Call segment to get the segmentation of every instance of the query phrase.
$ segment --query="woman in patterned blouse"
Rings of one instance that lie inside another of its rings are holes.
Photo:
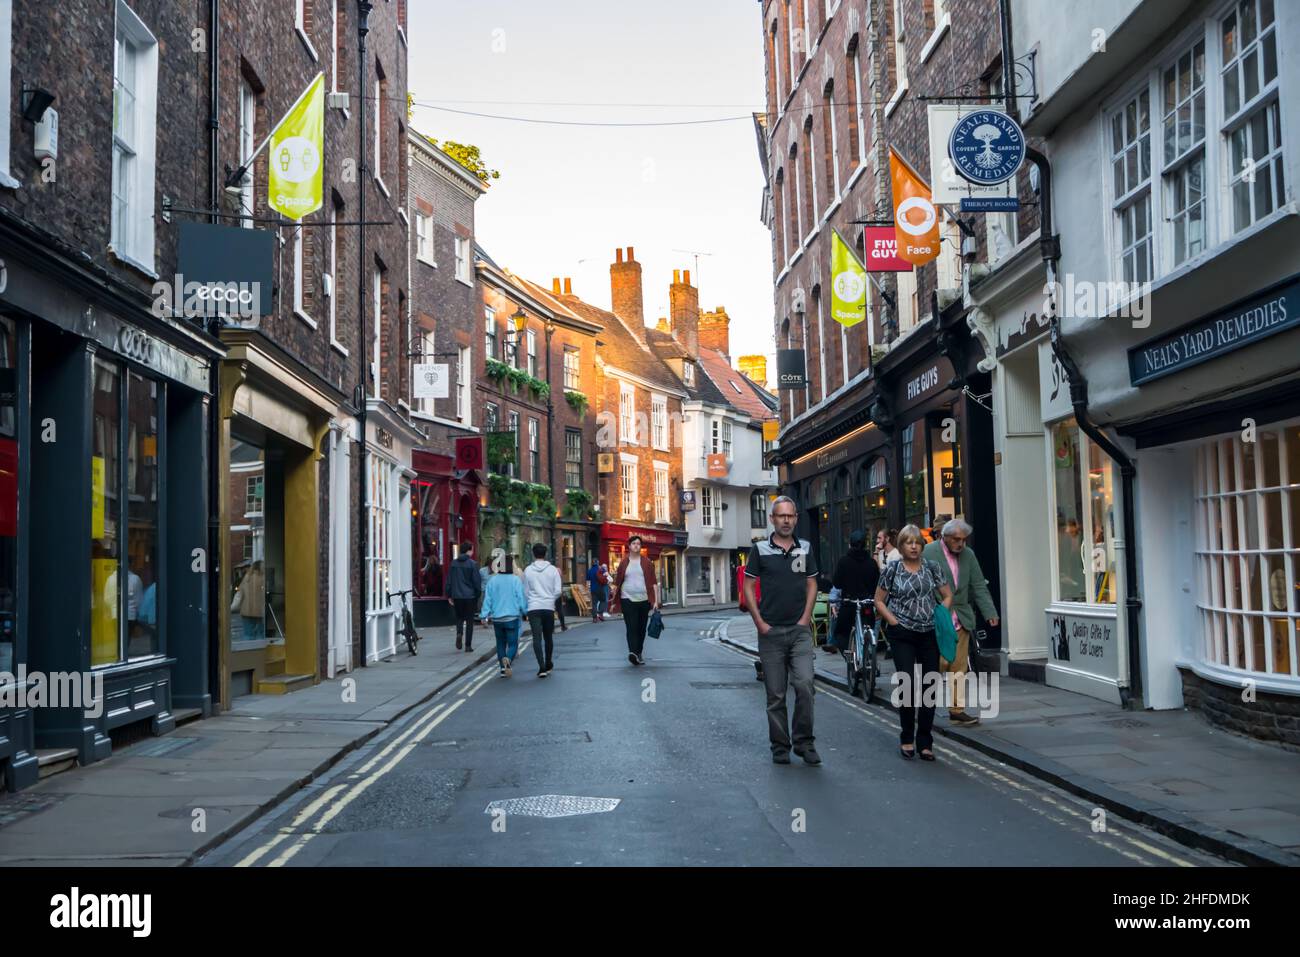
[[[903,680],[895,692],[901,724],[900,753],[905,760],[912,760],[918,752],[922,760],[934,761],[932,730],[937,693],[941,687],[939,652],[935,633],[934,612],[938,603],[951,610],[952,594],[938,565],[920,557],[925,542],[919,527],[909,524],[898,533],[897,544],[902,559],[888,564],[882,574],[875,595],[875,610],[886,621],[897,673],[911,677],[911,681]],[[915,676],[915,666],[919,663],[923,672],[919,681]]]

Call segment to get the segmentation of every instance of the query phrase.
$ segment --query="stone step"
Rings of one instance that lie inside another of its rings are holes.
[[[39,778],[45,778],[75,768],[77,764],[77,750],[72,748],[58,748],[54,749],[39,749],[35,751],[38,760]]]

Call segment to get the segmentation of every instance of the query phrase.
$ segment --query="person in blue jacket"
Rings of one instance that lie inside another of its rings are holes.
[[[527,614],[527,603],[522,582],[519,577],[508,572],[492,572],[488,579],[480,614],[485,627],[489,622],[494,626],[500,673],[500,677],[507,678],[512,674],[511,665],[517,654],[522,620]]]

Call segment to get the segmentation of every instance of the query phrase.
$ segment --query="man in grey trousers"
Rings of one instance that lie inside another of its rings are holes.
[[[793,749],[809,766],[822,764],[814,745],[813,723],[814,659],[811,620],[817,592],[817,567],[808,542],[794,537],[798,508],[789,496],[775,498],[769,511],[774,533],[752,544],[746,563],[744,591],[747,607],[756,625],[767,698],[768,723],[773,763],[790,764],[791,734],[787,727],[787,689],[792,683],[795,693],[793,724]],[[755,582],[760,582],[760,599],[755,601]]]

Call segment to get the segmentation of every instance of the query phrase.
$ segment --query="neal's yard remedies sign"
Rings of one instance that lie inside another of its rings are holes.
[[[1264,292],[1220,311],[1173,332],[1129,349],[1130,384],[1136,386],[1182,370],[1225,354],[1300,324],[1300,275],[1296,275]]]

